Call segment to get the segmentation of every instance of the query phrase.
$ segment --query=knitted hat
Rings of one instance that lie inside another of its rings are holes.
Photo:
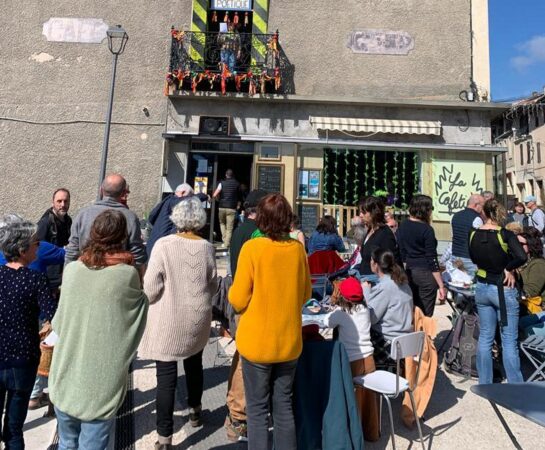
[[[361,284],[356,278],[350,277],[342,281],[339,287],[341,295],[348,301],[354,302],[358,302],[362,301],[363,297],[363,290]]]

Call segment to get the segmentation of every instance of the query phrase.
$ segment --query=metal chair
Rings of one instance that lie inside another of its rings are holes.
[[[328,278],[328,274],[311,274],[311,280],[313,296],[316,294],[319,296],[319,301],[325,298],[327,291]]]
[[[385,399],[388,407],[391,431],[392,448],[395,450],[395,437],[393,416],[391,404],[391,399],[396,399],[402,392],[408,391],[417,425],[420,441],[424,450],[425,448],[420,421],[418,417],[415,400],[408,380],[400,376],[400,364],[403,359],[407,357],[419,358],[416,373],[415,390],[418,385],[418,380],[425,336],[425,332],[419,331],[394,338],[391,345],[391,356],[396,362],[397,366],[397,370],[395,374],[382,370],[378,370],[369,374],[355,377],[353,379],[355,386],[365,388],[381,394],[379,414],[379,427],[380,427],[382,412],[382,398]]]
[[[536,380],[539,376],[542,380],[545,380],[545,336],[531,335],[520,344],[521,349],[536,369],[534,373],[526,380],[529,382]]]

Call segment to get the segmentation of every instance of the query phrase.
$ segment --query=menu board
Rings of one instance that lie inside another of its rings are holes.
[[[298,205],[298,213],[300,224],[300,228],[303,233],[308,236],[316,229],[320,216],[320,205]]]
[[[257,189],[260,189],[270,193],[283,193],[283,165],[261,164],[257,164]]]

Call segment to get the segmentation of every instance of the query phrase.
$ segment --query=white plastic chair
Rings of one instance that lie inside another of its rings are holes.
[[[379,428],[380,426],[382,417],[382,398],[385,399],[388,407],[391,431],[392,448],[395,450],[395,439],[394,424],[391,403],[390,399],[395,399],[402,393],[408,390],[419,434],[421,445],[425,449],[421,426],[417,413],[416,406],[412,391],[408,380],[400,376],[400,361],[407,357],[414,357],[418,358],[415,387],[417,387],[422,353],[424,344],[425,334],[422,330],[394,338],[391,345],[391,357],[396,361],[397,369],[395,374],[382,370],[378,370],[372,373],[355,377],[353,379],[355,386],[365,388],[381,394],[379,414]]]

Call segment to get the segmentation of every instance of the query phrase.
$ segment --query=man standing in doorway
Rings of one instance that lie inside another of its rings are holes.
[[[452,222],[452,261],[461,260],[468,274],[472,279],[475,275],[477,270],[476,266],[472,261],[469,254],[469,237],[470,233],[473,228],[478,228],[484,224],[481,218],[484,202],[483,196],[479,194],[473,194],[469,199],[466,208],[453,215]]]
[[[542,233],[544,232],[545,224],[545,214],[542,209],[538,207],[537,202],[537,198],[533,195],[529,195],[525,197],[524,202],[527,208],[531,210],[530,216],[528,221],[528,225],[536,228]]]
[[[232,170],[228,169],[225,174],[225,178],[218,185],[213,195],[215,199],[219,199],[219,220],[223,243],[226,248],[229,248],[236,215],[236,211],[239,205],[240,185],[238,181],[234,178],[234,174]]]

